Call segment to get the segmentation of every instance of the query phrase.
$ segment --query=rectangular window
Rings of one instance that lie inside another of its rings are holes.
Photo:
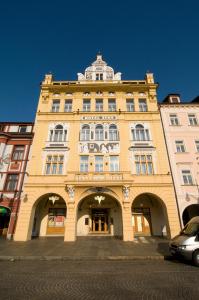
[[[95,156],[95,172],[103,172],[103,156]]]
[[[66,100],[65,101],[64,112],[72,112],[72,100],[70,99]]]
[[[17,189],[18,177],[19,177],[18,174],[8,174],[7,177],[5,186],[5,190],[8,191],[15,191]]]
[[[86,111],[84,112],[89,111],[90,111],[91,107],[91,103],[90,99],[83,99],[83,111]]]
[[[19,133],[26,133],[27,131],[27,126],[19,126]]]
[[[139,175],[150,175],[154,173],[153,169],[152,156],[150,155],[135,155],[135,162],[136,174]]]
[[[97,73],[96,76],[96,80],[103,80],[103,73]]]
[[[185,148],[184,144],[182,140],[178,141],[175,141],[176,147],[176,151],[179,152],[185,152]]]
[[[119,170],[119,156],[110,156],[110,172],[118,172]]]
[[[116,100],[114,99],[108,99],[108,111],[116,111]]]
[[[24,151],[25,147],[23,146],[14,146],[14,150],[12,156],[12,160],[22,160],[24,156]]]
[[[51,112],[59,112],[60,104],[60,100],[53,100],[52,105]]]
[[[146,99],[139,99],[139,111],[142,112],[147,112],[148,111]]]
[[[176,126],[180,125],[179,124],[178,118],[176,114],[170,114],[170,125]]]
[[[195,114],[188,114],[189,122],[190,125],[193,126],[198,125],[197,119]]]
[[[45,173],[47,175],[54,175],[63,174],[63,170],[64,156],[62,155],[48,155],[46,160]]]
[[[132,99],[126,99],[126,108],[128,112],[134,112],[135,111],[134,104],[134,100]]]
[[[193,182],[190,170],[182,170],[182,174],[183,180],[184,185],[193,185]]]
[[[80,156],[80,171],[83,172],[88,172],[88,164],[89,156]]]
[[[95,110],[101,112],[99,111],[103,111],[103,99],[96,99],[96,105]]]
[[[196,140],[195,143],[197,152],[199,152],[199,140]]]

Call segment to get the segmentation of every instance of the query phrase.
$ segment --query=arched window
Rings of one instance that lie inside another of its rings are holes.
[[[101,125],[97,125],[95,128],[95,140],[100,141],[104,140],[104,133],[103,126]]]
[[[61,125],[56,125],[54,129],[50,131],[50,141],[53,142],[51,141],[56,142],[62,142],[66,141],[66,139],[67,131],[63,129],[63,126]]]
[[[86,141],[90,140],[90,129],[89,125],[83,125],[82,128],[80,138],[82,141]]]
[[[117,126],[113,124],[109,126],[109,139],[110,141],[114,141],[118,140],[118,135]]]
[[[140,124],[139,124],[134,127],[136,128],[132,130],[132,136],[134,141],[149,141],[150,139],[149,134],[149,130],[144,128],[144,126]]]

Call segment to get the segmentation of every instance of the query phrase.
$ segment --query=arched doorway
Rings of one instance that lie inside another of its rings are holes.
[[[167,236],[169,232],[168,221],[167,213],[165,205],[161,199],[155,195],[150,193],[145,193],[136,197],[132,205],[132,223],[135,236]]]
[[[122,225],[122,212],[120,203],[113,197],[107,194],[103,193],[92,193],[81,200],[78,206],[77,211],[77,236],[100,236],[104,235],[109,236],[113,236],[121,238],[123,234]]]
[[[188,223],[190,219],[196,216],[199,216],[199,204],[194,204],[187,206],[184,210],[182,216],[184,226]]]
[[[57,236],[64,236],[65,229],[66,209],[66,204],[63,198],[58,195],[54,194],[47,194],[45,195],[44,195],[39,198],[34,206],[35,210],[33,225],[32,232],[32,237],[36,237]]]
[[[0,236],[2,236],[6,237],[7,236],[8,226],[9,228],[10,216],[10,209],[6,207],[2,206],[0,206]]]

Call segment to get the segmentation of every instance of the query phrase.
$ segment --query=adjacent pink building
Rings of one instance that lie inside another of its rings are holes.
[[[199,97],[195,98],[192,102],[180,102],[180,94],[169,94],[160,105],[160,109],[162,121],[166,142],[175,189],[177,202],[181,224],[183,226],[194,216],[199,215],[199,137]]]

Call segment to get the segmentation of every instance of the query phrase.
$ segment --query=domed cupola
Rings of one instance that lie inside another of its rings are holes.
[[[84,74],[80,73],[76,74],[78,75],[78,81],[120,81],[121,79],[121,73],[117,72],[119,73],[114,74],[114,69],[109,66],[107,66],[107,64],[104,60],[103,62],[102,55],[100,54],[98,54],[96,59],[92,64],[92,65],[86,68]]]

